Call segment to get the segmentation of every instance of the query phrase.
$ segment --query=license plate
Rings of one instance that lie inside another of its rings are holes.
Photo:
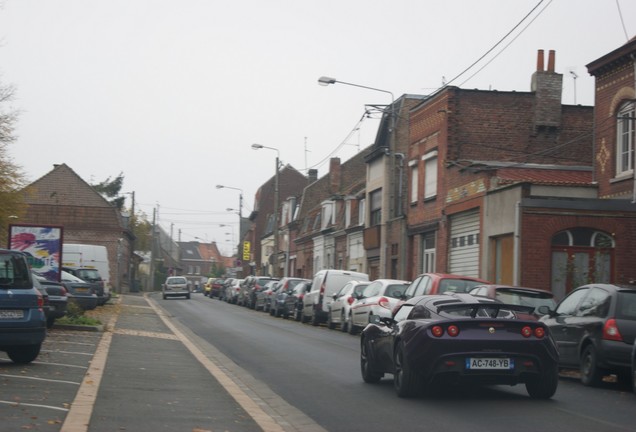
[[[89,291],[88,288],[75,288],[75,291],[78,293],[87,293]]]
[[[24,311],[22,310],[0,310],[0,319],[19,319],[24,317]]]
[[[514,360],[507,358],[466,358],[466,369],[475,370],[507,370],[514,369]]]

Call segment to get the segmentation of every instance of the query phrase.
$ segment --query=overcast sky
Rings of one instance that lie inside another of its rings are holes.
[[[388,91],[396,98],[405,93],[428,95],[457,76],[488,52],[485,58],[450,84],[464,88],[529,91],[539,49],[556,51],[556,71],[564,75],[563,104],[594,105],[593,81],[584,66],[618,47],[636,34],[636,2],[632,0],[321,0],[0,0],[0,83],[14,86],[17,94],[10,107],[21,111],[10,154],[31,181],[43,176],[59,163],[65,163],[91,184],[124,173],[124,192],[135,191],[137,208],[152,217],[153,208],[159,207],[159,223],[178,240],[215,240],[227,255],[238,236],[238,215],[225,209],[239,207],[239,191],[215,188],[218,183],[244,190],[244,216],[252,210],[256,189],[274,175],[276,151],[251,149],[252,142],[279,149],[281,161],[305,173],[307,168],[318,168],[320,177],[327,172],[329,157],[340,157],[343,162],[373,142],[378,122],[368,118],[359,124],[367,104],[390,104],[390,94],[341,84],[323,87],[316,84],[320,75]]]

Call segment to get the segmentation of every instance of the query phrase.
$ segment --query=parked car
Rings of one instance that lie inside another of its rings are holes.
[[[225,279],[221,278],[215,278],[212,283],[211,287],[210,298],[215,298],[213,297],[221,298],[222,292],[224,285]]]
[[[280,287],[272,297],[272,301],[270,307],[270,314],[276,317],[281,317],[279,316],[287,317],[290,312],[286,308],[286,298],[293,290],[296,285],[302,282],[311,282],[307,279],[290,277],[282,278],[279,283]]]
[[[410,283],[409,281],[389,279],[377,279],[369,284],[362,293],[351,306],[351,319],[348,329],[350,334],[356,334],[359,329],[363,328],[370,322],[373,316],[386,317],[391,317],[392,311],[401,301],[403,295]]]
[[[256,297],[259,292],[263,290],[266,284],[272,281],[277,281],[278,278],[269,277],[265,276],[256,276],[254,277],[246,278],[244,290],[245,293],[243,302],[245,306],[254,309],[255,307]]]
[[[63,270],[92,285],[98,298],[98,305],[104,305],[110,298],[110,290],[106,286],[98,270],[94,268],[74,267],[63,267]]]
[[[204,285],[203,292],[204,296],[206,296],[211,297],[212,286],[214,279],[215,278],[208,278],[205,284]]]
[[[270,281],[265,285],[264,289],[260,290],[256,295],[255,304],[255,310],[263,311],[268,313],[271,303],[271,299],[274,291],[277,289],[278,281]]]
[[[219,299],[224,301],[229,302],[228,295],[230,294],[228,290],[235,278],[226,278],[223,283],[221,290]]]
[[[170,297],[184,297],[187,299],[191,299],[191,292],[190,285],[186,277],[182,276],[169,276],[163,284],[162,287],[162,295],[164,300]]]
[[[230,303],[234,304],[238,304],[238,299],[242,288],[241,286],[245,279],[239,279],[233,278],[227,283],[225,291],[225,300]]]
[[[48,280],[42,276],[32,273],[34,287],[47,294],[46,295],[48,306],[46,310],[47,328],[52,328],[56,319],[64,317],[66,315],[68,306],[68,294],[64,286],[60,283]]]
[[[337,293],[333,295],[333,301],[330,306],[327,321],[327,326],[331,329],[335,329],[339,324],[341,331],[346,332],[348,331],[351,318],[351,305],[358,299],[362,298],[362,294],[364,290],[369,284],[371,282],[365,282],[353,280],[346,283]]]
[[[39,354],[42,344],[46,336],[46,318],[44,309],[44,301],[40,291],[34,288],[30,269],[25,255],[21,252],[4,249],[0,249],[0,351],[4,351],[14,363],[31,363]]]
[[[96,308],[99,300],[95,292],[95,286],[77,277],[72,274],[62,270],[60,273],[60,281],[61,283],[67,291],[68,295],[68,302],[74,304],[84,310],[92,310]]]
[[[580,378],[583,384],[592,386],[600,384],[605,375],[616,374],[621,381],[628,383],[632,382],[631,363],[632,346],[636,338],[636,286],[625,286],[599,283],[582,286],[574,290],[559,303],[555,311],[544,309],[549,314],[541,319],[550,329],[556,341],[560,355],[559,360],[560,366],[566,368],[579,368]]]
[[[418,276],[411,282],[404,295],[405,300],[422,295],[427,295],[440,294],[448,292],[468,293],[473,288],[478,285],[490,284],[490,282],[478,278],[453,274],[435,273],[423,273]]]
[[[310,291],[312,284],[311,281],[303,282],[296,285],[293,290],[289,293],[285,299],[285,308],[286,314],[283,318],[288,318],[292,315],[295,321],[301,321],[302,317],[303,307],[303,301],[304,295]]]
[[[489,297],[508,304],[517,304],[535,307],[534,313],[537,317],[543,316],[538,311],[538,307],[545,306],[555,311],[557,303],[552,292],[534,288],[522,287],[518,287],[490,284],[492,285],[479,285],[468,292],[473,295]]]
[[[302,321],[307,322],[311,321],[312,325],[316,326],[323,322],[326,322],[330,305],[333,300],[333,294],[340,290],[348,281],[352,280],[369,281],[368,275],[364,273],[350,271],[329,269],[319,271],[313,276],[311,290],[303,297],[303,312]]]
[[[392,318],[378,318],[361,332],[360,347],[360,361],[363,380],[368,383],[378,383],[386,373],[393,374],[393,382],[398,397],[412,397],[435,384],[457,383],[517,385],[523,383],[530,397],[544,399],[553,397],[558,385],[558,351],[547,326],[532,317],[528,320],[516,317],[518,311],[529,317],[532,307],[504,304],[491,299],[456,293],[448,295],[431,295],[414,297],[399,306]]]

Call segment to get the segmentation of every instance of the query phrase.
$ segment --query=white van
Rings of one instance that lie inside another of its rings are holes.
[[[96,269],[103,282],[104,292],[102,303],[108,300],[110,296],[110,271],[107,247],[99,245],[79,244],[64,243],[62,247],[62,267],[70,269]]]
[[[333,300],[333,295],[339,290],[348,282],[352,280],[365,281],[369,281],[369,276],[364,273],[343,270],[328,269],[318,271],[314,276],[310,292],[305,295],[303,299],[303,305],[302,322],[306,322],[311,321],[312,325],[317,326],[322,322],[326,322],[330,305]]]

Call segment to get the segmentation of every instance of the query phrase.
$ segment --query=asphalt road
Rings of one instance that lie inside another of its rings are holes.
[[[173,300],[157,300],[158,304],[194,333],[214,346],[233,362],[247,381],[254,380],[260,388],[269,389],[329,431],[365,431],[410,430],[453,431],[552,431],[634,431],[636,422],[636,396],[615,382],[600,388],[583,387],[576,379],[562,377],[555,397],[549,401],[533,400],[528,397],[524,386],[500,386],[471,389],[456,389],[413,400],[400,399],[395,395],[390,374],[377,385],[364,384],[360,376],[358,338],[344,333],[280,318],[195,294],[191,301]]]
[[[14,365],[0,352],[0,431],[20,430],[78,432],[122,431],[255,432],[259,430],[284,432],[393,431],[554,431],[634,431],[636,396],[616,383],[607,383],[601,388],[585,388],[576,379],[563,377],[553,399],[545,401],[529,399],[524,386],[451,389],[418,399],[400,399],[395,394],[390,375],[375,385],[363,383],[359,370],[358,336],[279,318],[195,294],[190,300],[176,299],[162,300],[158,294],[152,294],[149,302],[141,296],[125,296],[115,323],[104,333],[75,332],[53,328],[37,361],[27,365]],[[95,399],[91,402],[87,396],[92,393]]]

